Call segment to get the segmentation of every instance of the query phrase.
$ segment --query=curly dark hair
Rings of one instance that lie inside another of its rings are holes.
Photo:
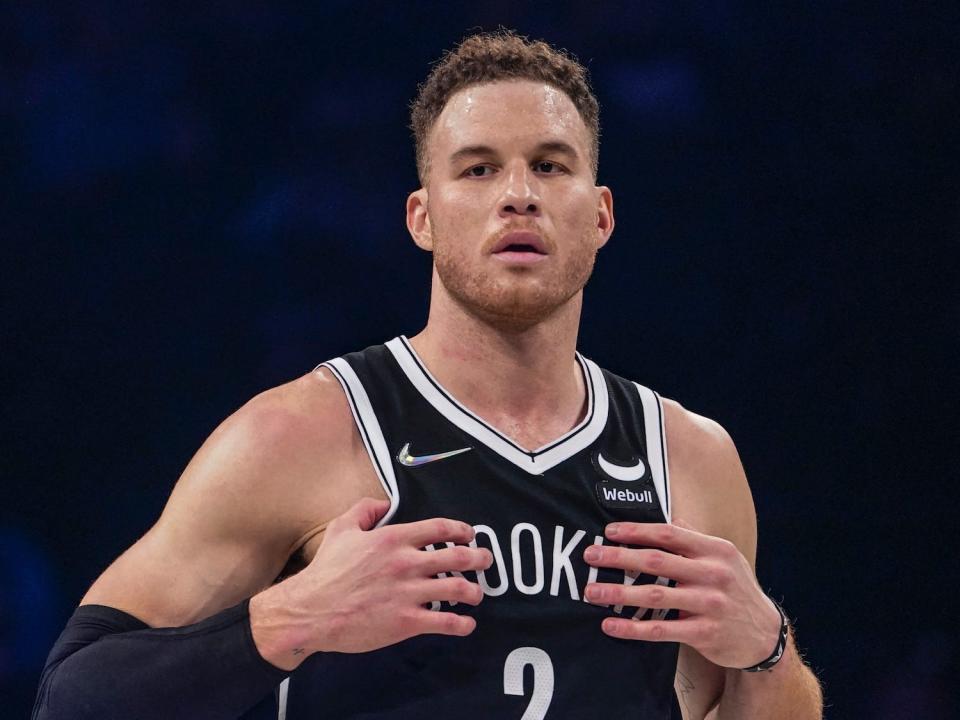
[[[414,137],[417,168],[420,182],[425,185],[429,168],[426,147],[428,134],[450,98],[457,92],[468,86],[502,80],[526,79],[545,82],[565,93],[577,109],[591,136],[590,163],[594,178],[597,173],[599,149],[599,106],[590,86],[588,71],[576,58],[564,50],[559,50],[540,40],[534,41],[511,30],[501,30],[468,36],[452,51],[448,51],[435,65],[427,78],[418,88],[417,96],[411,104],[411,127]]]

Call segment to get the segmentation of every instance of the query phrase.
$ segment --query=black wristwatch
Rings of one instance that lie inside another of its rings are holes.
[[[753,666],[741,669],[745,672],[758,672],[771,669],[782,657],[786,648],[789,624],[786,616],[780,605],[771,599],[780,614],[781,620],[781,624],[777,643],[772,653],[768,658]]]

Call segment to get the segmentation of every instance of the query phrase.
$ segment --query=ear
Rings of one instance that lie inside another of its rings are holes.
[[[614,229],[615,224],[613,206],[613,199],[611,190],[605,186],[597,186],[598,198],[598,217],[597,221],[598,237],[597,249],[603,247],[609,239]]]
[[[427,206],[427,190],[422,187],[408,195],[406,206],[406,222],[407,228],[416,245],[423,250],[432,252],[433,246],[432,231]]]

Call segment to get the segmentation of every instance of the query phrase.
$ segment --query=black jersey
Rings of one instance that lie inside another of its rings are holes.
[[[663,611],[592,605],[583,599],[587,582],[666,583],[665,579],[589,567],[581,557],[587,545],[604,543],[604,525],[615,520],[669,522],[670,496],[661,402],[655,392],[609,373],[577,353],[588,395],[585,419],[562,437],[534,451],[524,450],[464,407],[433,378],[404,336],[389,342],[324,363],[343,386],[361,436],[391,505],[382,523],[403,523],[440,516],[462,520],[476,528],[475,544],[490,549],[495,561],[489,570],[462,574],[482,586],[486,597],[478,607],[433,603],[434,608],[474,615],[478,624],[470,637],[420,636],[368,654],[313,654],[280,689],[280,717],[287,720],[424,718],[551,720],[607,717],[655,720],[680,717],[673,687],[677,655],[677,644],[619,640],[605,635],[600,628],[603,617],[664,617]]]

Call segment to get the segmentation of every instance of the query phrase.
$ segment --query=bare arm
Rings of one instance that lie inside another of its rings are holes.
[[[106,605],[127,612],[154,627],[179,627],[202,619],[267,587],[276,577],[310,525],[330,518],[319,517],[305,523],[295,511],[304,452],[311,447],[305,440],[310,424],[289,401],[292,388],[279,388],[252,400],[214,431],[184,470],[158,522],[96,580],[80,603]],[[324,465],[320,464],[313,472],[318,492],[324,493]]]
[[[779,613],[760,588],[754,572],[757,531],[753,502],[735,446],[721,426],[688,412],[675,403],[668,403],[665,412],[674,491],[674,525],[616,523],[606,533],[618,542],[656,549],[598,548],[599,560],[590,564],[666,576],[678,581],[674,589],[653,585],[622,587],[602,584],[589,592],[601,593],[605,602],[643,607],[679,609],[681,618],[673,621],[605,619],[603,632],[619,638],[682,643],[675,685],[685,718],[792,718],[812,720],[823,716],[818,682],[810,671],[800,660],[791,642],[783,659],[771,672],[743,673],[739,668],[751,666],[768,657],[775,644],[780,623]]]
[[[771,670],[757,673],[745,673],[737,667],[721,667],[710,662],[690,647],[683,646],[677,675],[685,669],[691,676],[698,674],[708,691],[700,693],[703,699],[714,692],[712,683],[718,682],[720,692],[706,718],[710,720],[733,720],[759,717],[809,719],[822,718],[822,695],[818,680],[799,657],[791,632],[784,656]],[[757,546],[757,523],[754,503],[744,471],[733,441],[720,425],[683,410],[677,404],[674,415],[685,413],[688,426],[685,431],[695,437],[686,437],[688,447],[702,447],[693,457],[679,452],[687,467],[682,472],[694,472],[699,478],[712,477],[711,483],[700,482],[699,487],[709,486],[710,503],[715,509],[713,517],[700,521],[707,534],[729,540],[749,566],[754,584]],[[773,650],[773,642],[769,644],[766,654]]]
[[[87,593],[52,650],[42,675],[34,712],[34,720],[137,717],[149,720],[171,717],[235,718],[270,694],[284,674],[262,658],[252,641],[245,598],[271,583],[294,546],[306,520],[323,520],[316,508],[302,516],[292,512],[304,474],[299,461],[311,458],[305,438],[310,416],[296,400],[318,396],[303,385],[315,381],[309,377],[257,397],[221,425],[206,442],[183,473],[158,523],[104,572]],[[328,513],[333,507],[319,472],[315,485]],[[339,425],[325,417],[333,431]]]
[[[487,550],[459,547],[424,554],[418,547],[436,542],[468,543],[474,535],[469,525],[444,519],[373,529],[390,503],[364,496],[380,494],[338,385],[332,384],[311,393],[304,383],[333,383],[319,372],[253,400],[218,428],[183,473],[158,523],[95,582],[53,652],[43,675],[34,717],[38,720],[68,718],[139,717],[145,720],[173,717],[234,718],[269,693],[286,671],[315,651],[363,652],[421,633],[469,634],[474,620],[449,612],[427,612],[421,605],[434,599],[476,604],[483,596],[479,586],[456,579],[437,579],[435,575],[448,570],[475,570],[490,566]],[[291,552],[309,540],[315,549],[319,532],[327,532],[312,562],[299,574],[272,585]],[[355,582],[364,571],[368,580]]]

